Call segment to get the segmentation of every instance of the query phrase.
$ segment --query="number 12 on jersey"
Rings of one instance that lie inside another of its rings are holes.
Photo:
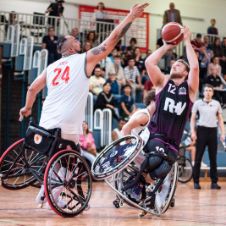
[[[54,71],[55,75],[52,81],[52,85],[55,86],[57,86],[60,82],[61,80],[65,82],[66,84],[69,80],[70,78],[69,74],[70,76],[70,67],[68,66],[67,65],[63,71],[62,72],[62,68],[55,68]]]

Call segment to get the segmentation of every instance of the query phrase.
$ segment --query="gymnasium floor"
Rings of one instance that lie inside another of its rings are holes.
[[[210,183],[208,182],[201,182],[202,190],[194,190],[191,182],[187,184],[182,184],[178,183],[176,194],[176,204],[174,208],[170,208],[164,215],[160,217],[150,215],[146,215],[143,219],[138,217],[139,210],[134,209],[125,205],[124,207],[117,209],[111,204],[115,196],[112,190],[103,182],[95,182],[90,203],[91,208],[75,218],[62,218],[57,215],[50,209],[39,209],[34,202],[34,199],[38,191],[37,188],[30,187],[24,190],[12,191],[0,187],[0,226],[29,226],[83,226],[199,226],[226,225],[226,182],[219,182],[223,189],[217,191],[209,189]]]

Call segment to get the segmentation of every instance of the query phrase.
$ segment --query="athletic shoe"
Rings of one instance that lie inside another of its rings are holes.
[[[200,187],[199,183],[194,183],[194,189],[201,189],[201,185]]]
[[[211,189],[216,189],[217,190],[221,189],[221,185],[220,187],[217,183],[212,183],[211,185]]]

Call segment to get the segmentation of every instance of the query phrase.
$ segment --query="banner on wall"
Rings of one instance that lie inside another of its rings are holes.
[[[133,23],[128,31],[127,31],[124,45],[125,44],[128,46],[130,38],[135,37],[137,40],[137,44],[141,49],[141,50],[145,51],[148,49],[149,43],[149,15],[148,13],[144,13],[141,17],[136,19]],[[95,21],[95,17],[96,7],[85,5],[80,5],[79,8],[79,17],[81,21],[87,21],[87,23],[81,23],[84,24],[80,28],[80,30],[95,30],[97,26],[93,22]],[[106,21],[108,20],[114,22],[112,23],[117,24],[125,18],[129,11],[125,10],[116,9],[110,8],[105,8],[104,12],[106,13]]]

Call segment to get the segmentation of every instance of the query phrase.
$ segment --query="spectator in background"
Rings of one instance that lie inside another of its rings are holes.
[[[216,35],[218,35],[218,29],[215,27],[216,23],[216,19],[212,18],[210,21],[211,25],[212,26],[208,27],[207,32],[207,34]]]
[[[126,83],[132,87],[133,89],[134,90],[138,89],[142,89],[141,79],[140,77],[140,73],[138,69],[135,65],[135,60],[134,58],[130,58],[128,61],[128,67],[127,65],[124,69],[124,74],[126,79]]]
[[[57,46],[58,38],[55,34],[55,29],[53,27],[49,27],[48,29],[48,33],[47,35],[43,37],[42,44],[42,48],[48,50],[48,65],[56,61],[56,60],[60,59],[60,55],[57,51]]]
[[[114,141],[123,137],[123,135],[121,131],[123,126],[125,125],[128,120],[125,118],[120,118],[118,123],[118,127],[113,130],[112,133],[112,141]]]
[[[123,68],[122,69],[121,63],[121,59],[120,55],[115,55],[113,58],[113,64],[110,64],[109,68],[108,69],[108,73],[111,74],[115,74],[116,76],[116,78],[118,82],[121,86],[125,85],[126,81]]]
[[[213,87],[214,91],[214,93],[213,98],[219,101],[222,105],[226,104],[226,94],[223,88],[226,83],[222,77],[218,73],[218,71],[216,67],[212,67],[210,70],[210,76],[209,74],[206,80],[206,83],[211,85]]]
[[[139,47],[136,47],[134,51],[135,64],[137,67],[140,73],[145,69],[144,60],[142,57],[141,51]]]
[[[83,44],[82,52],[86,52],[92,48],[92,44],[88,41],[85,41],[84,46]]]
[[[193,47],[195,51],[200,51],[200,47],[201,49],[204,45],[204,43],[202,41],[202,35],[199,33],[197,33],[196,38],[191,41],[192,47]]]
[[[182,25],[182,22],[180,12],[179,10],[175,9],[175,5],[172,1],[169,5],[169,9],[164,12],[163,21],[163,25],[164,25],[170,22],[176,22]]]
[[[220,138],[223,143],[225,139],[224,123],[222,115],[222,110],[219,102],[212,99],[213,93],[214,91],[212,85],[206,85],[204,89],[204,98],[196,101],[195,102],[192,109],[191,124],[191,136],[194,143],[196,140],[196,149],[195,164],[193,169],[194,189],[202,189],[199,183],[200,171],[200,166],[202,159],[206,146],[208,147],[209,158],[210,162],[210,175],[212,183],[211,184],[211,189],[221,189],[221,187],[217,184],[218,180],[217,169],[217,163],[216,159],[217,155],[217,134],[218,124],[220,129],[221,134]],[[196,120],[197,113],[199,113],[199,119],[197,123],[197,131],[195,130]]]
[[[216,58],[217,57],[221,58],[223,54],[222,54],[223,52],[221,44],[221,42],[220,38],[216,37],[214,40],[212,47],[213,54]]]
[[[70,35],[76,38],[77,39],[79,35],[79,29],[77,27],[73,27],[75,28],[72,28],[71,33]]]
[[[116,95],[120,94],[120,87],[118,83],[116,78],[116,74],[112,73],[109,73],[109,77],[106,82],[108,82],[111,86],[111,92],[114,96],[115,93]]]
[[[128,84],[123,87],[123,94],[120,101],[121,105],[120,103],[120,116],[124,118],[130,117],[135,111],[136,109],[134,102],[134,100],[132,96],[132,87]]]
[[[207,74],[210,75],[212,72],[214,67],[215,69],[216,67],[216,72],[218,75],[222,75],[221,74],[222,69],[219,63],[220,61],[218,57],[214,56],[211,60],[211,62],[208,66],[208,70]]]
[[[226,37],[223,38],[222,47],[222,56],[220,64],[221,63],[223,78],[224,76],[224,80],[226,80]]]
[[[94,47],[98,44],[97,41],[97,36],[95,31],[89,31],[86,37],[86,41],[90,42],[93,47]]]
[[[162,37],[161,37],[157,39],[156,45],[156,49],[161,48],[159,47],[163,46],[163,41]]]
[[[56,0],[56,2],[55,3],[51,3],[48,7],[46,11],[46,14],[47,12],[49,16],[57,17],[59,18],[48,18],[48,24],[53,27],[59,26],[60,21],[60,17],[63,16],[64,8],[63,6],[64,0]]]
[[[107,17],[107,15],[105,11],[104,13],[105,6],[103,2],[99,2],[97,5],[95,14],[95,18],[98,19],[106,19]]]
[[[130,52],[128,54],[132,56],[134,53],[137,46],[137,39],[133,37],[130,39],[129,45],[126,49],[127,52]]]
[[[9,19],[8,24],[10,25],[14,25],[18,23],[17,19],[17,15],[15,11],[11,11],[9,14]]]
[[[102,76],[102,69],[100,67],[96,67],[94,70],[94,75],[91,76],[89,82],[89,87],[90,93],[91,91],[94,95],[98,96],[97,95],[103,91],[103,86],[105,82],[105,80]]]
[[[103,84],[103,91],[98,94],[97,99],[94,106],[95,111],[96,109],[100,109],[102,110],[107,108],[111,110],[112,114],[112,117],[118,120],[119,118],[116,112],[115,103],[114,97],[111,92],[111,86],[109,82],[107,82]]]
[[[96,156],[96,147],[94,138],[92,133],[89,131],[88,124],[86,121],[83,121],[82,127],[83,129],[83,133],[84,134],[80,135],[79,139],[79,143],[80,145],[82,150],[92,154],[92,155]]]

